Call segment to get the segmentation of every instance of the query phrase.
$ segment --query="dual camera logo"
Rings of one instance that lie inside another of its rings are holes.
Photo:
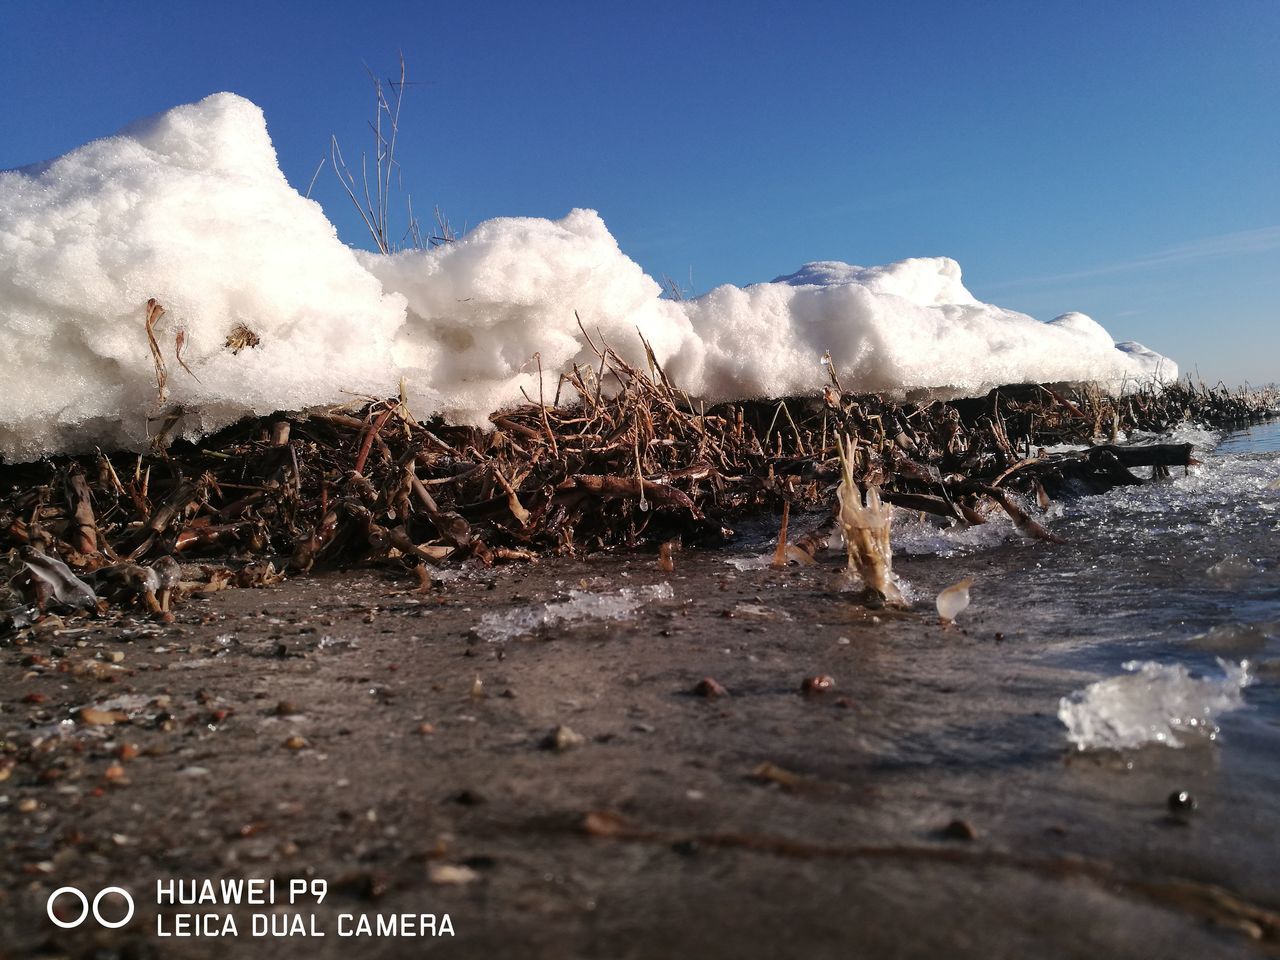
[[[78,927],[87,919],[90,913],[102,927],[113,929],[122,927],[133,918],[135,907],[132,897],[126,890],[117,886],[108,886],[99,891],[94,897],[91,904],[85,893],[73,886],[63,886],[54,891],[48,898],[46,909],[49,920],[59,927],[66,929]],[[80,901],[81,909],[78,919],[70,920],[62,920],[55,912],[55,903],[66,894]],[[103,899],[111,894],[115,894],[125,902],[125,912],[122,918],[114,920],[105,919],[100,909]]]

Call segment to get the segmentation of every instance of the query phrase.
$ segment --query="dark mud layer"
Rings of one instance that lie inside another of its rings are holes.
[[[1275,952],[1275,784],[1265,774],[1228,776],[1217,744],[1099,756],[1068,753],[1056,699],[1094,676],[1047,654],[1045,631],[1022,605],[1053,547],[1019,542],[1002,549],[999,562],[1023,577],[978,589],[960,628],[939,627],[930,600],[963,569],[980,574],[991,558],[901,560],[899,568],[924,600],[910,613],[868,612],[838,590],[839,557],[805,569],[736,571],[717,554],[684,553],[668,574],[650,557],[545,562],[411,590],[407,580],[369,572],[325,574],[187,603],[175,624],[51,633],[0,652],[1,729],[17,760],[0,786],[0,956],[187,957],[983,957],[1235,957]],[[619,621],[567,623],[505,642],[482,641],[473,630],[480,617],[564,599],[583,582],[597,592],[669,582],[672,591]],[[278,878],[325,878],[329,891],[322,905],[155,907],[157,879]],[[133,893],[138,915],[122,929],[56,929],[44,915],[48,894],[68,883],[91,893],[114,883]],[[449,914],[454,937],[340,939],[339,914]],[[312,914],[324,937],[253,938],[251,913]],[[239,938],[162,938],[188,911],[234,916]],[[1165,798],[1183,788],[1200,802],[1185,823],[1169,816]],[[66,722],[88,703],[119,710],[112,725]],[[1082,617],[1055,626],[1056,639],[1087,629],[1088,597],[1077,597]],[[806,697],[803,679],[830,675],[834,689]],[[715,699],[692,692],[708,676],[729,692]],[[563,750],[543,744],[560,724]]]

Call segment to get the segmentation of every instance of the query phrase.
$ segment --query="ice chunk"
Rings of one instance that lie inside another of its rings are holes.
[[[55,556],[48,555],[28,547],[22,550],[22,564],[34,584],[59,603],[71,609],[94,610],[98,604],[98,597],[90,586],[82,580],[61,560]]]
[[[774,557],[773,553],[766,554],[730,557],[724,558],[724,562],[741,572],[764,569],[771,567]]]
[[[1183,746],[1179,735],[1199,735],[1214,739],[1218,730],[1215,717],[1243,706],[1242,690],[1250,681],[1247,660],[1238,665],[1221,659],[1217,660],[1224,674],[1223,678],[1193,677],[1184,665],[1132,661],[1123,665],[1128,673],[1097,682],[1060,700],[1058,716],[1066,726],[1068,739],[1080,749],[1129,749],[1153,742],[1173,747]]]
[[[892,543],[894,551],[909,555],[935,555],[947,557],[991,549],[1020,536],[1011,519],[1002,512],[985,523],[973,525],[964,524],[942,525],[931,517],[922,518],[907,510],[896,508],[892,532]]]
[[[970,589],[974,582],[973,578],[967,577],[960,581],[943,589],[936,597],[936,606],[940,619],[947,623],[953,622],[956,616],[967,608],[970,603]]]
[[[507,611],[491,612],[484,615],[475,629],[478,636],[490,642],[509,640],[549,627],[588,620],[620,620],[629,617],[651,600],[671,599],[674,594],[670,583],[663,583],[638,588],[626,587],[611,593],[597,593],[571,589],[566,600]]]

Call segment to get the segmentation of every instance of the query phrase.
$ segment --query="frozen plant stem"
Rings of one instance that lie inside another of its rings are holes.
[[[893,577],[890,538],[892,508],[881,501],[876,485],[868,485],[864,495],[852,476],[853,443],[847,435],[843,441],[836,437],[841,464],[842,479],[837,491],[839,506],[838,519],[847,549],[849,570],[857,574],[867,588],[881,594],[888,603],[903,605],[904,601]]]

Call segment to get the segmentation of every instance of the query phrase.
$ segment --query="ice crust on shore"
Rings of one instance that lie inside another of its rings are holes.
[[[1217,735],[1216,717],[1243,706],[1242,690],[1250,681],[1247,660],[1237,664],[1219,659],[1222,678],[1193,677],[1185,665],[1132,661],[1123,665],[1127,673],[1096,682],[1060,701],[1058,716],[1067,728],[1068,739],[1079,749],[1131,749],[1152,743],[1181,748],[1183,735],[1199,735],[1213,739]]]
[[[576,589],[568,590],[568,599],[505,611],[495,611],[484,614],[475,629],[477,635],[486,641],[497,642],[519,638],[542,629],[593,620],[622,620],[630,617],[643,606],[655,600],[670,600],[675,594],[669,583],[664,582],[644,587],[624,587],[610,593],[600,593]]]
[[[299,195],[281,174],[260,108],[226,92],[158,115],[48,162],[0,174],[0,380],[7,394],[0,412],[0,458],[19,462],[54,453],[145,446],[160,417],[181,410],[179,433],[193,438],[247,416],[340,403],[356,395],[393,395],[404,378],[416,411],[483,425],[493,410],[538,394],[537,352],[550,399],[561,371],[593,357],[574,317],[637,365],[644,363],[639,330],[671,377],[687,391],[711,401],[812,392],[826,380],[820,358],[828,350],[846,387],[865,391],[975,395],[1004,383],[1095,381],[1110,389],[1176,375],[1175,364],[1135,343],[1115,344],[1101,326],[1079,313],[1046,322],[980,302],[963,286],[959,265],[947,258],[917,258],[874,268],[818,261],[768,283],[719,287],[688,302],[665,300],[658,283],[622,252],[596,211],[576,209],[560,220],[506,217],[485,222],[455,244],[383,257],[346,248],[318,204]],[[168,310],[155,331],[169,370],[168,398],[160,404],[143,318],[146,300],[154,297]],[[242,324],[258,343],[233,352],[227,339]],[[181,332],[187,373],[176,360],[176,337]]]

